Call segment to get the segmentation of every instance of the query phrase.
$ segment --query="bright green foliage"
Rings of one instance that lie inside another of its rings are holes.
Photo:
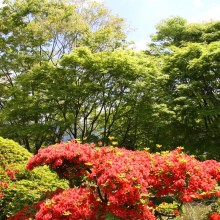
[[[0,133],[2,137],[13,139],[26,148],[29,152],[36,153],[43,146],[49,145],[60,142],[68,135],[68,139],[74,138],[84,142],[97,142],[101,140],[104,146],[115,142],[130,149],[141,149],[149,146],[152,151],[158,151],[157,146],[161,145],[163,150],[174,148],[183,145],[194,154],[206,152],[212,153],[212,157],[219,154],[219,137],[220,130],[219,123],[219,58],[220,21],[215,21],[201,24],[191,23],[180,17],[175,17],[162,21],[157,27],[157,31],[153,37],[149,49],[146,53],[129,50],[126,46],[125,25],[123,20],[111,14],[109,10],[102,4],[88,0],[69,0],[65,1],[45,0],[17,0],[13,1],[5,1],[6,6],[0,9],[0,125]]]
[[[47,166],[36,168],[33,172],[30,172],[25,169],[27,161],[32,155],[25,149],[12,140],[4,139],[0,136],[0,177],[1,181],[8,184],[8,186],[2,190],[3,196],[0,200],[0,207],[1,211],[0,215],[0,219],[4,219],[5,217],[13,214],[25,206],[34,202],[39,201],[46,192],[50,192],[54,191],[58,188],[65,188],[69,185],[64,181],[59,180],[56,174],[51,172]]]
[[[161,71],[169,77],[164,85],[165,99],[163,100],[167,103],[168,109],[174,113],[169,123],[169,129],[165,130],[165,134],[170,140],[165,141],[165,145],[183,145],[193,153],[199,154],[205,151],[212,154],[212,157],[219,158],[219,151],[220,141],[219,137],[220,129],[220,98],[219,94],[220,84],[219,85],[220,69],[219,61],[220,55],[219,45],[220,34],[220,22],[216,21],[198,24],[187,23],[185,19],[179,17],[176,17],[165,20],[157,26],[157,32],[153,37],[153,42],[151,46],[151,53],[160,56],[161,66]]]
[[[125,33],[124,34],[125,27],[123,19],[111,14],[109,10],[99,3],[91,1],[77,0],[72,1],[24,0],[18,0],[14,1],[5,1],[6,6],[0,9],[0,78],[1,82],[0,87],[0,135],[4,137],[12,139],[25,146],[28,151],[36,153],[41,146],[61,141],[64,134],[69,126],[69,120],[66,114],[65,106],[60,106],[60,100],[53,99],[54,96],[47,93],[52,89],[62,96],[61,103],[65,99],[69,89],[63,85],[56,88],[57,84],[56,78],[57,66],[63,56],[70,53],[76,48],[80,46],[87,46],[92,52],[105,51],[111,51],[124,45]],[[59,70],[59,80],[63,81],[62,76],[63,72]],[[60,119],[60,114],[66,119]],[[65,97],[61,94],[63,90],[65,94]]]
[[[219,43],[215,42],[208,45],[203,45],[196,43],[191,43],[181,48],[175,48],[173,55],[167,57],[164,69],[165,72],[169,72],[170,76],[169,82],[172,87],[173,107],[177,115],[177,119],[183,123],[184,125],[188,127],[188,135],[197,133],[198,140],[190,143],[194,145],[197,144],[218,148],[219,142],[219,123],[220,125],[219,116],[220,107],[219,86],[219,76],[218,72],[220,67],[218,61],[218,57],[220,56]]]
[[[119,144],[128,147],[134,147],[138,145],[138,139],[141,139],[141,136],[137,135],[134,141],[133,134],[141,128],[141,123],[137,123],[137,121],[141,122],[141,116],[139,113],[143,108],[142,103],[147,101],[145,110],[149,112],[152,107],[150,106],[154,101],[155,97],[152,91],[157,91],[155,78],[160,77],[162,84],[163,78],[154,67],[154,61],[143,53],[139,53],[129,50],[118,50],[111,52],[105,52],[93,53],[87,48],[78,48],[72,54],[64,56],[60,63],[62,68],[62,77],[67,77],[63,83],[57,82],[57,88],[61,87],[65,87],[68,94],[63,91],[58,94],[56,90],[51,90],[50,94],[56,94],[56,98],[63,96],[59,103],[62,103],[62,109],[67,111],[67,114],[74,123],[69,129],[74,136],[79,138],[83,141],[91,141],[102,140],[103,144],[107,145],[111,143],[110,136],[115,137]],[[152,116],[152,111],[148,117]],[[148,134],[147,138],[151,138]],[[137,109],[139,105],[140,109]]]
[[[210,44],[208,43],[219,41],[220,35],[220,21],[213,21],[205,23],[187,23],[187,20],[181,17],[171,17],[171,18],[163,20],[160,24],[157,25],[157,32],[152,37],[152,41],[151,48],[158,49],[155,51],[160,51],[161,53],[161,49],[165,51],[166,53],[169,46],[174,46],[178,47],[185,46],[183,45],[190,42],[193,43],[205,43]]]
[[[70,54],[64,55],[57,67],[50,63],[46,63],[36,66],[30,71],[19,76],[16,81],[14,90],[18,96],[9,100],[3,109],[1,115],[16,122],[11,125],[5,123],[0,132],[6,137],[12,135],[14,139],[21,137],[27,137],[29,143],[33,144],[26,148],[36,152],[43,143],[43,145],[60,142],[66,133],[71,134],[71,136],[87,142],[96,142],[101,139],[104,145],[110,144],[109,136],[114,136],[121,146],[134,147],[141,143],[137,140],[141,140],[144,136],[141,131],[134,140],[133,132],[144,129],[145,121],[142,124],[142,114],[146,110],[149,121],[154,111],[160,111],[158,105],[151,107],[156,98],[154,92],[161,90],[160,89],[156,80],[160,76],[160,85],[165,78],[156,70],[155,61],[143,53],[139,53],[129,50],[116,50],[112,52],[106,51],[93,53],[88,47],[78,47]],[[149,144],[152,137],[152,128],[146,138]],[[151,121],[158,120],[159,116],[155,116],[157,117]],[[146,146],[146,142],[141,144]],[[165,106],[161,112],[166,108]]]

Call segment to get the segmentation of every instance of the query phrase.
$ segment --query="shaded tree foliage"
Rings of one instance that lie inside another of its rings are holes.
[[[56,143],[62,141],[66,137],[80,139],[81,142],[97,142],[101,140],[104,145],[111,145],[114,141],[118,145],[133,149],[151,147],[152,151],[156,151],[159,143],[166,149],[182,145],[192,152],[201,153],[208,151],[214,154],[219,151],[219,54],[220,21],[215,21],[204,23],[189,23],[181,17],[174,17],[165,20],[158,24],[156,33],[152,37],[148,51],[142,52],[136,52],[128,49],[126,39],[126,26],[123,19],[111,14],[105,6],[96,2],[83,0],[63,1],[15,0],[17,1],[5,1],[6,6],[0,9],[0,109],[0,135],[15,140],[26,147],[28,151],[36,153],[42,146]]]
[[[175,112],[175,116],[171,125],[170,130],[174,130],[171,134],[176,140],[171,141],[171,145],[180,144],[189,147],[192,151],[197,152],[211,151],[213,153],[219,155],[219,141],[220,123],[219,119],[220,105],[220,86],[219,82],[220,76],[219,67],[219,59],[220,21],[215,21],[206,23],[198,24],[187,23],[183,18],[175,17],[164,21],[157,26],[158,30],[156,34],[152,38],[153,40],[151,53],[157,56],[160,55],[162,66],[161,70],[165,74],[169,76],[165,87],[167,92],[167,103],[171,111]]]
[[[67,127],[66,111],[60,104],[65,98],[53,100],[47,91],[56,90],[53,86],[58,85],[52,83],[56,74],[52,75],[52,71],[61,72],[57,66],[64,54],[68,54],[78,47],[85,45],[93,52],[104,51],[111,51],[121,46],[124,42],[124,23],[122,19],[112,15],[103,5],[95,2],[87,1],[46,1],[30,0],[28,1],[5,1],[6,6],[0,9],[0,22],[1,28],[0,39],[1,49],[0,54],[1,74],[1,84],[0,88],[1,98],[0,102],[1,106],[1,134],[5,137],[13,138],[26,147],[30,151],[36,151],[46,142],[53,143],[61,140]],[[60,92],[66,89],[65,85],[61,83],[63,88],[59,86],[58,91]],[[66,119],[64,125],[58,112],[62,112],[62,117]],[[62,77],[62,73],[59,73],[59,81],[68,80]]]

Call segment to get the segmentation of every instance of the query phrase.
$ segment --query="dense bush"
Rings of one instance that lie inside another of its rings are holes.
[[[28,160],[32,155],[28,151],[18,144],[11,140],[0,138],[0,198],[0,219],[4,219],[8,216],[12,215],[16,212],[24,207],[25,205],[34,203],[41,199],[41,197],[47,193],[47,192],[54,191],[58,188],[67,188],[67,182],[59,180],[56,173],[50,171],[47,166],[39,167],[35,169],[31,172],[25,169],[26,164]]]
[[[114,216],[124,219],[135,219],[152,220],[165,215],[170,217],[174,217],[180,213],[183,203],[219,197],[220,193],[218,184],[220,180],[220,164],[213,160],[201,162],[190,156],[181,152],[181,148],[168,152],[151,154],[146,151],[132,151],[115,147],[96,147],[92,144],[81,144],[73,142],[54,145],[40,151],[28,161],[27,169],[31,170],[38,166],[45,165],[49,165],[51,169],[57,172],[60,178],[69,179],[71,188],[67,190],[56,191],[55,193],[44,201],[35,205],[36,209],[36,213],[30,213],[30,207],[26,207],[9,220],[34,218],[35,220],[84,219],[98,220],[105,219],[107,215]],[[76,182],[79,187],[74,187]],[[169,203],[167,199],[172,199]]]

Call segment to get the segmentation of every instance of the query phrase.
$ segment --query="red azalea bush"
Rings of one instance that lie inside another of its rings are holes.
[[[180,148],[170,152],[164,152],[160,154],[151,154],[146,151],[134,151],[113,147],[95,147],[94,144],[81,144],[73,142],[69,142],[47,147],[49,148],[39,150],[38,154],[32,157],[27,164],[27,169],[32,170],[35,166],[48,165],[58,173],[61,178],[68,179],[72,188],[57,193],[41,203],[37,209],[33,219],[88,219],[94,220],[97,219],[104,219],[107,212],[123,219],[147,219],[151,220],[156,219],[157,212],[152,199],[167,196],[169,196],[180,202],[178,208],[180,208],[182,203],[214,196],[219,196],[218,185],[220,178],[220,163],[213,161],[209,161],[201,162],[192,157],[182,153]],[[79,187],[74,186],[75,180],[80,178]],[[173,217],[180,212],[176,209],[172,211]],[[10,220],[17,220],[19,219],[16,215]],[[21,213],[25,214],[25,210]]]
[[[97,201],[94,194],[91,190],[83,188],[70,188],[58,194],[53,196],[52,199],[48,200],[41,205],[40,208],[35,217],[36,220],[41,220],[45,219],[45,220],[49,219],[58,220],[65,218],[66,219],[90,219],[97,220],[101,218],[101,213],[97,212],[99,211],[100,202]]]
[[[152,185],[155,192],[158,197],[171,194],[177,198],[184,202],[190,202],[195,199],[201,199],[209,197],[218,193],[215,187],[220,179],[219,163],[215,161],[209,161],[201,162],[197,160],[194,157],[181,153],[180,147],[176,150],[162,154],[156,154],[152,156],[152,163],[150,179],[149,183]]]

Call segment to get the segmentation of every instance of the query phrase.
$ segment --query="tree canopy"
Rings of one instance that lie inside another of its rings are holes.
[[[177,132],[175,136],[179,139],[179,143],[188,146],[194,146],[197,150],[205,151],[208,149],[218,154],[219,150],[220,114],[220,99],[219,92],[220,86],[219,79],[220,75],[219,68],[219,40],[220,22],[216,21],[198,24],[187,23],[185,19],[179,17],[175,17],[166,20],[157,26],[157,33],[152,37],[153,41],[151,45],[152,53],[161,57],[162,67],[161,69],[163,73],[168,75],[168,79],[166,83],[168,98],[167,102],[170,110],[175,111],[175,125],[173,125]]]
[[[82,142],[95,142],[102,141],[103,145],[113,145],[124,146],[129,149],[138,149],[148,147],[153,151],[158,150],[158,146],[162,145],[162,149],[170,149],[183,144],[190,152],[201,154],[205,152],[211,153],[216,158],[219,151],[219,134],[220,130],[219,113],[219,57],[220,21],[214,21],[203,23],[189,23],[182,17],[172,17],[163,21],[158,25],[147,50],[138,52],[129,49],[126,37],[127,26],[121,18],[112,14],[104,5],[96,2],[83,0],[54,1],[44,0],[18,0],[12,1],[6,0],[4,8],[0,8],[0,135],[6,138],[10,138],[18,142],[31,152],[36,153],[41,147],[68,139],[78,139]]]

